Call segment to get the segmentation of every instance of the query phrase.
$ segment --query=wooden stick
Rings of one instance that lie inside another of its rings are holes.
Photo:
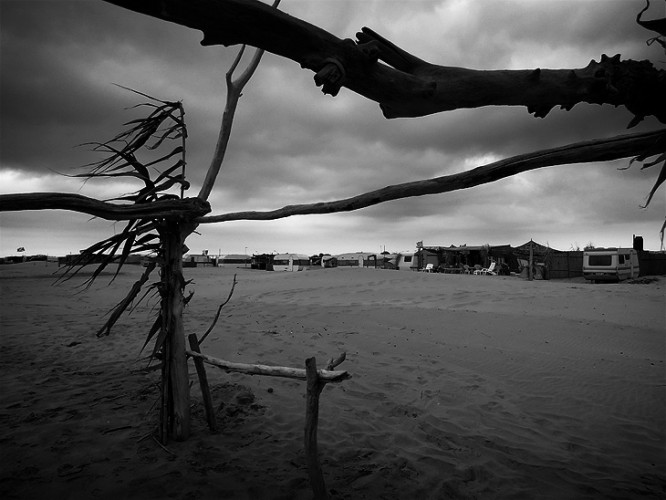
[[[318,458],[317,443],[317,436],[319,405],[319,397],[326,383],[326,382],[320,379],[316,365],[316,359],[312,357],[306,360],[307,387],[306,398],[306,418],[304,434],[304,441],[308,472],[315,500],[326,499],[328,498],[322,471]]]
[[[217,322],[219,318],[222,309],[231,299],[234,292],[235,287],[237,283],[236,278],[237,274],[234,274],[232,286],[228,296],[226,300],[219,306],[216,314],[209,328],[204,334],[198,343],[200,346],[213,329]]]
[[[337,358],[331,358],[328,363],[325,369],[330,371],[332,370],[343,362],[346,358],[346,352],[342,352]]]
[[[307,380],[306,369],[256,364],[239,363],[223,360],[204,354],[188,350],[186,354],[194,358],[199,358],[204,362],[212,365],[217,366],[230,372],[238,372],[253,375],[258,375],[271,376]],[[319,377],[327,382],[336,382],[344,380],[352,376],[346,371],[340,371],[318,370]]]
[[[194,357],[194,361],[200,384],[208,424],[210,431],[214,433],[217,431],[215,414],[212,402],[212,399],[206,373],[204,363],[201,359]],[[190,334],[188,337],[189,344],[192,351],[195,352],[200,353],[199,342],[196,334]]]

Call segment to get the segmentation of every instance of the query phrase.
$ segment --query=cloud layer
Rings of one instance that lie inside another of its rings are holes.
[[[81,182],[57,174],[80,173],[79,166],[96,159],[81,143],[109,139],[137,112],[125,109],[142,100],[112,82],[165,99],[184,101],[189,132],[187,173],[195,195],[203,178],[214,147],[225,98],[224,76],[238,48],[201,47],[199,32],[142,16],[102,2],[58,1],[11,1],[2,3],[2,47],[0,192],[65,191],[106,198],[129,191],[132,186]],[[273,209],[290,204],[334,200],[393,184],[463,171],[501,158],[578,141],[623,134],[631,116],[621,108],[580,105],[569,112],[554,109],[546,119],[535,119],[522,108],[490,108],[457,111],[416,119],[384,120],[377,105],[345,89],[335,98],[322,95],[312,82],[312,74],[292,62],[267,53],[241,99],[223,172],[210,200],[215,213]],[[658,233],[665,212],[663,196],[657,196],[648,209],[640,209],[657,173],[634,168],[620,171],[627,161],[548,168],[465,191],[398,201],[348,214],[297,217],[276,222],[237,222],[206,226],[187,243],[194,250],[206,249],[228,253],[286,251],[309,253],[388,249],[406,250],[422,239],[427,244],[521,244],[531,238],[563,250],[578,245],[631,245],[631,234],[643,234],[648,248],[659,249]],[[284,0],[281,9],[345,38],[368,26],[423,59],[440,64],[481,69],[579,68],[604,54],[657,61],[664,56],[644,43],[651,35],[634,22],[640,4],[623,1],[499,1],[495,2]],[[112,233],[113,225],[68,212],[1,214],[0,255],[10,254],[20,245],[32,253],[72,253]],[[635,131],[656,129],[656,121],[646,120]]]

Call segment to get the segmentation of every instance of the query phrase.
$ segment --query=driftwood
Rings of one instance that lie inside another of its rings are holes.
[[[199,351],[199,344],[196,334],[192,334],[188,337],[191,349],[186,354],[193,358],[201,384],[208,423],[211,431],[215,431],[215,417],[204,365],[206,363],[219,367],[231,372],[238,372],[253,375],[259,375],[292,378],[306,381],[306,404],[304,434],[304,446],[310,483],[316,500],[323,500],[328,498],[322,471],[318,456],[317,434],[319,410],[319,399],[322,391],[327,383],[341,381],[350,377],[347,371],[334,371],[346,358],[346,353],[342,353],[336,358],[330,359],[325,370],[318,370],[315,357],[308,358],[305,362],[305,369],[229,362],[203,354]]]
[[[327,94],[336,95],[343,86],[379,104],[386,118],[422,116],[447,110],[495,105],[523,105],[537,117],[543,117],[556,105],[570,110],[577,103],[622,105],[634,114],[633,125],[651,114],[666,124],[666,71],[656,69],[649,61],[620,60],[620,55],[609,57],[603,55],[598,62],[593,60],[584,68],[551,70],[545,69],[484,71],[435,65],[413,56],[366,27],[357,34],[357,41],[339,38],[318,27],[254,0],[105,0],[111,3],[157,18],[202,31],[202,45],[225,45],[248,44],[294,61],[315,72],[315,82]]]
[[[322,471],[318,456],[317,436],[319,409],[319,397],[326,383],[318,375],[316,363],[316,359],[313,357],[306,360],[307,385],[306,394],[306,420],[304,432],[304,443],[308,472],[315,499],[320,500],[328,498]]]
[[[132,286],[127,296],[120,302],[116,305],[106,323],[97,332],[97,337],[105,336],[110,334],[112,328],[124,312],[132,303],[138,295],[152,272],[155,268],[157,264],[154,261],[149,263],[139,280],[136,281]]]
[[[308,204],[291,205],[272,211],[249,211],[207,216],[196,219],[200,223],[209,223],[240,220],[273,220],[295,215],[331,213],[356,210],[389,201],[410,197],[441,193],[464,189],[503,179],[520,173],[550,166],[613,160],[640,155],[649,150],[654,150],[654,153],[666,151],[666,130],[632,134],[606,139],[581,142],[565,146],[516,156],[472,169],[468,171],[435,178],[389,186],[346,199]]]
[[[160,219],[188,220],[210,212],[210,204],[198,198],[171,199],[142,204],[117,204],[101,201],[81,195],[68,193],[34,192],[36,193],[4,194],[0,196],[0,212],[9,211],[38,210],[68,210],[83,213],[108,220]]]
[[[227,361],[204,354],[195,352],[188,350],[186,354],[192,357],[201,359],[206,363],[223,369],[229,372],[237,372],[252,375],[272,376],[296,379],[301,380],[307,380],[306,370],[298,368],[241,363]],[[327,382],[339,382],[351,377],[347,371],[333,370],[324,370],[320,369],[317,373],[321,379]]]
[[[236,278],[237,274],[234,274],[232,286],[228,295],[225,301],[220,304],[218,308],[215,316],[211,324],[200,340],[198,340],[198,346],[202,343],[212,331],[216,324],[219,318],[222,308],[230,301],[232,297],[237,283]]]
[[[199,380],[208,424],[211,432],[216,432],[217,428],[214,409],[213,407],[211,394],[203,360],[200,358],[194,357],[193,359]],[[188,337],[190,348],[192,352],[200,353],[200,343],[196,334],[190,334]]]

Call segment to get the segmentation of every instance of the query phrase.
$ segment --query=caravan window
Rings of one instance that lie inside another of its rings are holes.
[[[276,265],[280,266],[283,265],[289,265],[289,260],[287,260],[277,259],[273,261],[273,264]]]
[[[621,254],[620,256],[619,254],[619,264],[624,264],[625,260],[625,255]]]
[[[410,263],[412,260],[412,256],[405,256],[404,258],[404,262],[406,263]]]
[[[612,266],[612,255],[589,255],[589,266]]]

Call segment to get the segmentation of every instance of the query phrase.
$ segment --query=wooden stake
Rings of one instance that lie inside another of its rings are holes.
[[[317,446],[317,435],[319,404],[319,397],[326,382],[320,379],[317,370],[315,357],[306,359],[307,388],[306,399],[306,419],[304,437],[305,450],[309,477],[313,491],[315,500],[323,500],[328,498],[323,476],[318,457]]]
[[[206,373],[204,363],[201,358],[193,357],[200,384],[208,425],[211,432],[217,432],[215,414],[212,402],[212,399]],[[196,334],[189,334],[188,339],[191,351],[200,353],[199,342]]]

